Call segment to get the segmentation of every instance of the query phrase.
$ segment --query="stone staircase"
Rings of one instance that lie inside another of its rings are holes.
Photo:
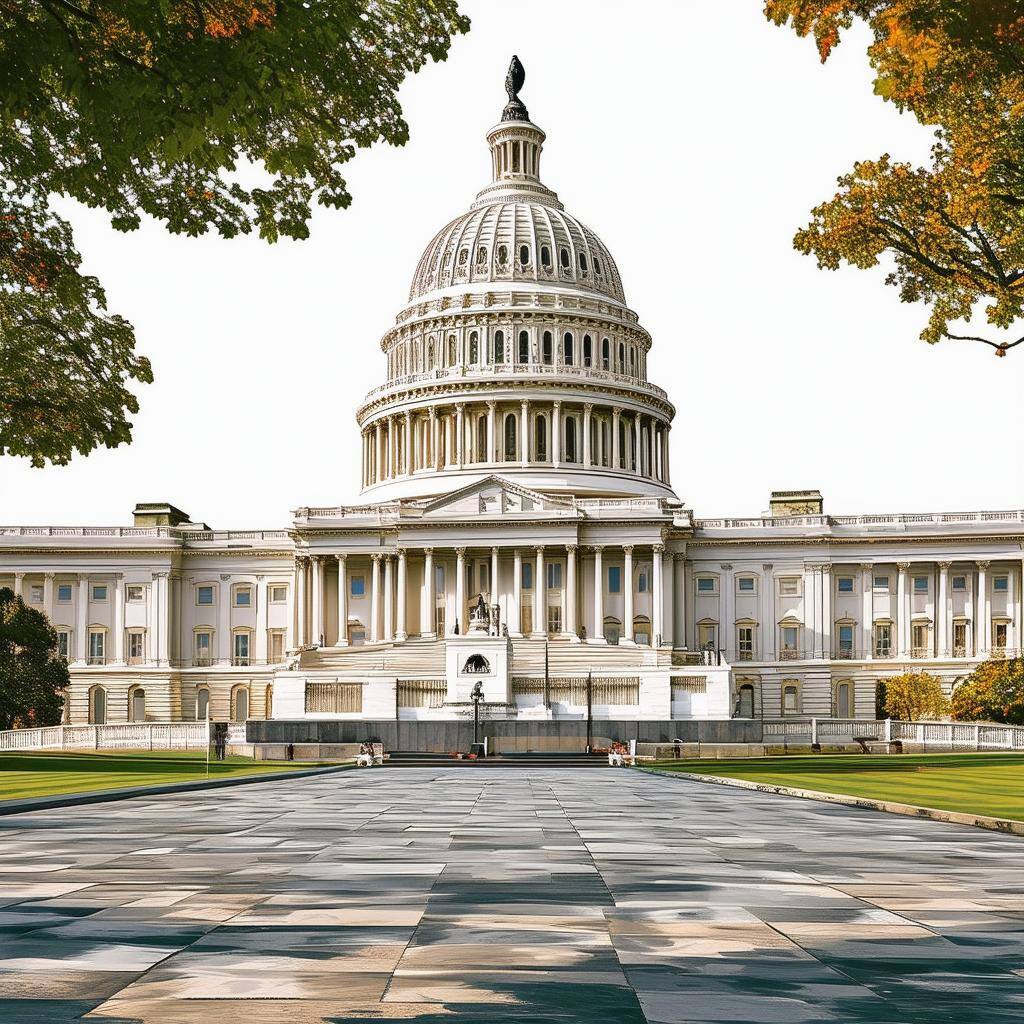
[[[300,669],[332,670],[342,673],[378,672],[403,676],[443,676],[445,672],[445,645],[443,640],[411,639],[402,643],[344,648],[325,648],[303,652],[300,662]]]

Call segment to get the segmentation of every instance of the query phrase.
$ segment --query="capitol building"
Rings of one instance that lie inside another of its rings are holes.
[[[906,670],[928,670],[951,688],[987,656],[1021,647],[1023,512],[829,515],[818,491],[774,492],[763,515],[700,520],[675,490],[670,470],[675,409],[668,393],[647,378],[651,337],[629,305],[615,259],[595,231],[574,217],[541,178],[544,136],[518,97],[523,72],[514,60],[502,119],[486,134],[492,177],[468,208],[431,238],[412,274],[408,300],[381,341],[387,377],[357,408],[362,474],[357,504],[297,508],[289,528],[260,530],[215,530],[166,503],[137,505],[131,527],[0,526],[0,580],[53,622],[71,669],[68,722],[213,721],[458,721],[475,696],[490,717],[534,722],[597,719],[663,722],[669,736],[676,721],[798,716],[874,719],[877,684]]]

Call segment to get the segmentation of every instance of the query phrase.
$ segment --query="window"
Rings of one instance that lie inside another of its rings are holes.
[[[929,588],[928,586],[929,582],[928,577],[922,576],[915,576],[913,579],[913,592],[916,594],[927,594]]]
[[[90,664],[103,664],[105,661],[105,632],[101,630],[97,630],[89,632],[89,655],[88,659]]]
[[[698,641],[699,647],[704,648],[717,649],[717,623],[700,623],[698,626]]]
[[[365,595],[365,576],[361,575],[351,575],[349,586],[350,592],[350,596],[355,597],[361,597]]]
[[[570,417],[565,420],[565,459],[567,462],[574,463],[578,461],[577,446],[576,438],[577,434],[577,422],[574,418]]]
[[[651,646],[650,620],[645,616],[638,616],[634,618],[633,627],[633,635],[634,643],[643,646]]]
[[[621,575],[622,569],[618,566],[610,566],[608,569],[608,593],[621,593]]]
[[[696,589],[698,594],[712,594],[716,592],[716,581],[714,577],[698,577],[696,581]]]
[[[646,565],[640,567],[637,579],[637,589],[638,593],[646,593],[649,589],[649,575]]]
[[[232,720],[236,722],[243,722],[247,720],[249,716],[249,693],[247,687],[238,687],[232,693]]]
[[[574,341],[572,333],[565,333],[563,339],[563,360],[566,365],[573,365],[574,359]]]
[[[549,331],[544,331],[542,338],[542,360],[545,365],[551,365],[553,360],[553,344],[552,333]]]
[[[601,274],[601,270],[600,263],[598,257],[594,257],[593,263],[594,267],[595,274]]]
[[[873,578],[873,589],[876,590],[888,591],[890,587],[889,575],[875,575]]]
[[[852,715],[852,702],[851,697],[852,685],[848,682],[841,682],[836,684],[835,690],[834,711],[835,717],[842,719],[849,719]]]
[[[466,264],[468,259],[468,249],[462,248],[458,254],[458,265],[462,266]]]
[[[754,627],[749,625],[739,626],[737,632],[737,645],[738,659],[742,661],[748,661],[753,660],[754,654]]]
[[[549,247],[545,245],[541,247],[541,264],[546,269],[551,269],[551,256]]]
[[[621,637],[621,622],[617,619],[608,615],[604,620],[603,625],[603,634],[604,638],[609,645],[618,645]]]
[[[584,367],[591,367],[592,363],[592,341],[590,335],[584,335],[582,348],[583,364]]]
[[[965,592],[967,589],[967,577],[963,575],[957,575],[952,577],[952,590],[955,592]]]
[[[69,584],[59,584],[57,587],[57,601],[61,603],[69,603],[72,599],[72,586]]]
[[[199,630],[194,635],[194,663],[198,666],[208,666],[212,663],[211,659],[212,645],[212,632],[205,630]]]
[[[58,647],[58,653],[61,658],[68,659],[70,647],[70,631],[66,629],[57,629]]]
[[[106,697],[105,690],[101,687],[94,687],[90,693],[89,707],[89,718],[90,724],[105,724],[106,716]]]
[[[474,331],[470,333],[469,346],[469,363],[476,365],[479,361],[479,339],[478,332]]]
[[[578,255],[578,261],[580,270],[584,273],[588,272],[587,271],[588,267],[587,259],[585,253],[581,252]]]
[[[839,593],[854,593],[854,581],[853,577],[844,577],[838,577],[837,589]]]
[[[892,631],[892,627],[890,623],[876,623],[874,627],[874,654],[876,658],[887,658],[891,657],[892,651],[891,645]]]
[[[287,600],[288,588],[286,584],[271,584],[268,588],[268,597],[269,603],[278,604],[286,603]]]
[[[559,562],[549,562],[546,567],[547,571],[547,585],[548,589],[554,589],[561,588],[562,584],[562,564]]]
[[[547,632],[550,634],[558,634],[562,632],[562,610],[560,604],[553,604],[548,606],[547,613]]]
[[[800,627],[796,625],[783,625],[780,629],[780,638],[781,642],[780,651],[780,660],[795,660],[799,658],[799,631]]]
[[[926,657],[930,653],[929,646],[929,636],[930,628],[927,623],[914,623],[912,626],[912,636],[911,640],[912,648],[912,657]]]
[[[44,590],[43,585],[36,584],[32,584],[29,589],[29,603],[42,604],[44,597]]]
[[[754,718],[754,687],[749,683],[745,683],[740,686],[738,692],[737,717],[744,718]]]
[[[214,587],[211,585],[201,585],[196,587],[196,604],[200,606],[209,606],[214,604]]]
[[[854,655],[854,639],[853,641],[854,627],[850,624],[841,624],[838,628],[838,647],[837,654],[839,658],[846,659],[851,659]]]
[[[145,722],[146,718],[145,703],[145,690],[137,687],[132,690],[130,694],[129,705],[129,720],[132,722]]]
[[[129,631],[127,636],[128,646],[128,664],[139,664],[143,662],[145,658],[145,635],[143,631],[137,630]]]
[[[353,624],[348,627],[349,642],[351,646],[361,646],[365,644],[365,628],[360,624]],[[439,631],[443,635],[443,609],[438,609],[440,622]]]
[[[108,594],[108,589],[106,585],[93,585],[91,589],[92,591],[92,601],[97,602],[106,602]]]
[[[519,261],[522,266],[527,266],[530,261],[530,248],[526,245],[521,245],[519,252]]]
[[[993,577],[993,592],[1008,592],[1008,576],[1003,575]]]
[[[209,692],[208,688],[204,687],[197,690],[196,705],[196,721],[205,721],[209,716]]]
[[[271,664],[277,664],[282,663],[285,659],[285,634],[284,630],[270,630],[268,633],[268,658]]]
[[[739,577],[737,581],[737,589],[740,594],[751,594],[755,592],[755,581],[754,577]]]
[[[143,585],[126,585],[126,599],[128,603],[142,603],[145,598],[145,591]]]
[[[965,621],[956,621],[953,625],[953,657],[966,657],[968,653],[967,648],[968,623]]]
[[[1007,647],[1008,631],[1008,623],[1005,621],[995,621],[992,626],[993,632],[993,650],[997,653],[1004,653]]]
[[[499,245],[497,250],[498,256],[498,264],[506,264],[508,261],[508,250],[506,245]]]
[[[517,359],[520,364],[524,364],[529,362],[529,336],[527,331],[520,331],[518,338],[518,354]]]
[[[533,586],[533,564],[525,560],[522,565],[522,589],[531,589]]]
[[[568,248],[562,247],[560,250],[560,263],[563,268],[568,269],[570,265],[570,256]]]
[[[247,608],[252,606],[252,588],[248,585],[242,585],[236,587],[234,591],[234,607]]]
[[[538,415],[535,422],[535,456],[537,461],[546,461],[548,457],[547,450],[547,421],[545,416]]]
[[[602,342],[601,353],[601,368],[605,370],[610,370],[610,344],[608,338],[604,338]]]
[[[481,265],[486,264],[487,260],[487,249],[483,246],[479,246],[477,254],[477,263]]]
[[[517,425],[515,416],[510,414],[505,417],[504,434],[504,460],[507,462],[512,462],[516,460],[517,438]]]
[[[248,631],[235,633],[233,639],[233,664],[238,665],[245,666],[249,665],[250,639]]]
[[[780,596],[799,596],[800,590],[799,579],[794,576],[789,578],[779,578],[779,592]]]
[[[493,344],[494,358],[495,363],[504,363],[504,336],[503,331],[499,330],[495,332]]]
[[[785,715],[798,714],[800,709],[799,692],[799,684],[792,681],[787,681],[783,683],[782,696],[782,713]]]

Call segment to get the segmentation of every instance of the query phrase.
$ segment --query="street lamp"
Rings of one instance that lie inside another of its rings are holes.
[[[479,744],[479,706],[484,697],[483,690],[482,681],[477,680],[470,695],[474,709],[474,744]]]

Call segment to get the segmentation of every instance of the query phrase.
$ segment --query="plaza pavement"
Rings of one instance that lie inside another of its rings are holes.
[[[652,776],[627,770],[462,768],[369,771],[0,817],[0,1022],[12,1024],[76,1020],[255,1024],[402,1020],[429,1024],[531,1022],[858,1022],[1019,1021],[1024,1013],[1024,839],[964,827]]]

